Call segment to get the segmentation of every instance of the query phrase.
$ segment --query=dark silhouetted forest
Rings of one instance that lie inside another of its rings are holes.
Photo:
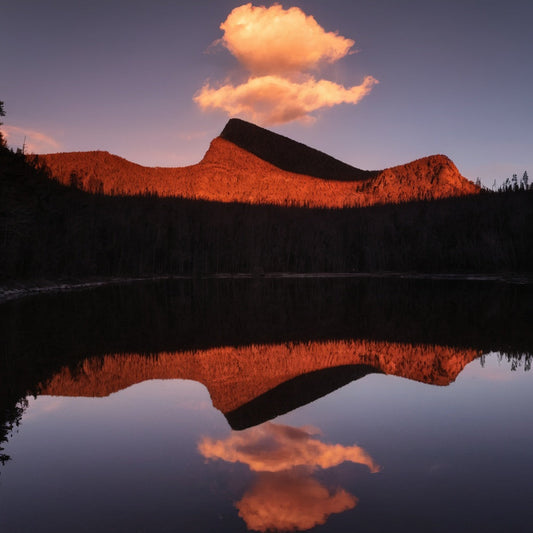
[[[264,205],[231,204],[149,196],[108,196],[86,193],[51,181],[44,171],[36,168],[23,156],[2,148],[0,155],[0,280],[19,280],[122,276],[199,275],[212,273],[313,272],[370,272],[485,273],[504,272],[531,273],[533,263],[533,191],[480,194],[473,196],[359,208],[329,209],[292,208]]]

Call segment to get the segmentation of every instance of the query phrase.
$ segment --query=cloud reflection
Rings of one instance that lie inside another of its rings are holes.
[[[358,501],[356,497],[341,488],[331,492],[314,478],[297,471],[266,473],[260,474],[256,483],[236,504],[240,516],[246,523],[249,529],[258,531],[279,530],[283,531],[300,530],[306,530],[320,524],[324,524],[330,515],[354,508]]]
[[[252,471],[263,472],[278,472],[300,466],[306,466],[312,469],[319,468],[329,468],[347,461],[367,466],[371,472],[379,472],[379,466],[375,464],[371,457],[359,446],[343,446],[339,444],[328,444],[316,439],[319,431],[314,428],[305,427],[297,428],[269,422],[242,432],[233,432],[227,439],[215,441],[207,437],[203,438],[199,444],[199,451],[205,457],[211,459],[221,459],[228,462],[239,462],[248,465]]]
[[[318,439],[321,431],[311,427],[293,427],[269,422],[241,432],[232,432],[227,439],[215,440],[205,437],[199,442],[198,449],[205,458],[246,464],[251,470],[258,473],[255,483],[235,505],[249,529],[260,531],[275,530],[306,530],[325,522],[330,515],[354,508],[358,501],[356,497],[341,488],[330,490],[312,477],[311,473],[318,468],[330,468],[346,461],[366,466],[372,472],[379,472],[379,467],[365,450],[358,446],[343,446],[339,444],[327,444]]]

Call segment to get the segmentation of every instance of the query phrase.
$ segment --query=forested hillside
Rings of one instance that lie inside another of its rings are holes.
[[[365,208],[319,209],[209,202],[150,196],[108,196],[87,193],[58,184],[24,158],[4,148],[0,154],[1,197],[0,212],[0,275],[2,280],[100,276],[196,275],[225,272],[349,272],[406,271],[451,273],[531,272],[533,263],[533,195],[531,191],[484,194],[439,200],[383,205]]]

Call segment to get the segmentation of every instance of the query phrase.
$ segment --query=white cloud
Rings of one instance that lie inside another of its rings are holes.
[[[25,142],[25,151],[28,153],[43,153],[60,150],[61,146],[59,142],[50,136],[42,132],[36,130],[9,125],[2,126],[2,131],[4,134],[9,145],[21,148]]]
[[[257,75],[272,74],[281,74],[289,72],[300,72],[317,68],[321,61],[334,62],[345,56],[353,45],[354,41],[324,30],[312,16],[308,16],[296,6],[285,11],[281,5],[274,5],[268,8],[263,6],[254,6],[249,3],[234,9],[220,26],[224,33],[221,42],[250,72]]]
[[[220,26],[225,35],[218,41],[232,53],[249,73],[247,81],[237,85],[228,80],[216,88],[207,83],[195,94],[194,101],[204,110],[222,109],[230,116],[240,116],[265,125],[279,124],[297,120],[311,123],[314,119],[312,113],[320,109],[342,104],[356,104],[379,82],[371,76],[366,76],[361,84],[348,88],[324,79],[317,79],[316,72],[325,63],[334,63],[349,53],[355,42],[333,32],[326,32],[315,20],[296,7],[285,10],[279,5],[256,7],[249,3],[234,9]]]
[[[294,82],[287,78],[273,75],[258,77],[251,77],[247,82],[237,86],[227,84],[217,89],[210,87],[207,83],[193,98],[202,109],[224,109],[230,116],[245,115],[254,121],[268,125],[284,123],[295,120],[311,121],[315,120],[310,113],[324,107],[330,107],[343,103],[356,104],[366,95],[370,92],[372,87],[378,81],[369,75],[362,84],[347,89],[342,86],[327,80],[316,80],[311,77],[302,82]]]

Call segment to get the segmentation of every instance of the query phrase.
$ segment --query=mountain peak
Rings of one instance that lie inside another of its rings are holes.
[[[70,184],[85,190],[109,194],[152,194],[213,201],[337,208],[440,198],[478,193],[480,189],[461,175],[451,160],[443,155],[430,156],[405,164],[379,171],[365,171],[349,165],[313,148],[240,119],[230,119],[220,135],[214,139],[201,162],[182,168],[143,167],[103,151],[54,154],[38,156],[39,161],[48,167],[51,176],[63,183]]]
[[[283,170],[291,172],[328,180],[347,181],[359,181],[369,179],[377,175],[378,171],[365,171],[349,165],[313,148],[256,125],[237,118],[232,118],[228,122],[219,136],[232,143]]]

